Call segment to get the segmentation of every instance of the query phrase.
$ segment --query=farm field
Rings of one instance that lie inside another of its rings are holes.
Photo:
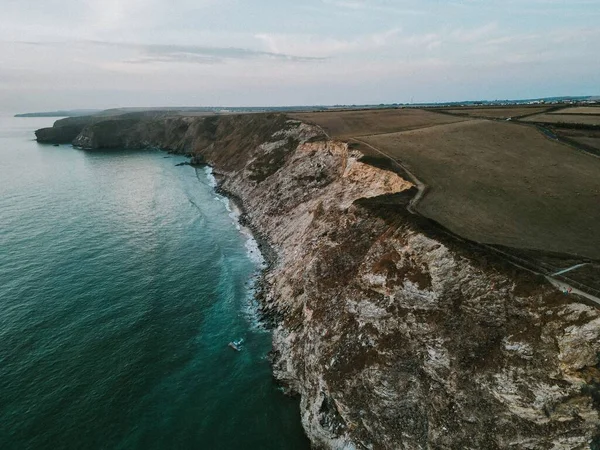
[[[556,134],[561,137],[574,141],[579,144],[590,147],[599,151],[600,151],[600,130],[577,129],[561,128],[556,128],[552,130]]]
[[[367,110],[335,111],[300,113],[287,114],[292,118],[319,125],[332,137],[345,138],[366,135],[395,132],[463,121],[469,119],[418,109],[404,109]]]
[[[558,123],[573,124],[596,125],[600,125],[600,115],[586,114],[569,114],[547,113],[543,113],[521,119],[524,122],[532,122],[553,123],[560,124]]]
[[[600,280],[598,276],[600,273],[600,264],[588,264],[584,266],[576,269],[565,274],[568,278],[586,285],[591,286],[600,291]]]
[[[542,113],[549,109],[549,107],[537,107],[523,106],[521,107],[479,107],[475,108],[471,107],[459,108],[440,109],[437,111],[458,115],[472,117],[482,117],[496,119],[518,117],[526,115]]]
[[[585,137],[581,136],[583,137],[576,137],[572,138],[573,140],[579,144],[580,144],[591,147],[592,148],[600,151],[600,137]]]
[[[563,253],[600,260],[600,159],[548,139],[534,128],[513,123],[482,120],[469,121],[402,132],[360,137],[360,141],[367,143],[400,161],[428,186],[429,190],[417,205],[417,211],[433,219],[460,235],[476,241],[513,247]]]
[[[581,107],[570,107],[556,111],[553,113],[562,114],[595,114],[600,115],[600,106],[585,106]]]

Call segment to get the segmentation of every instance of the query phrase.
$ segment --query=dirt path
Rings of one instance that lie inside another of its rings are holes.
[[[392,157],[386,153],[376,148],[370,144],[360,139],[356,138],[350,138],[350,140],[357,142],[370,148],[376,152],[387,158],[395,164],[404,172],[409,176],[410,180],[417,188],[418,192],[409,203],[407,207],[409,212],[416,215],[421,215],[414,208],[424,195],[428,187],[423,183],[408,169],[399,161]]]
[[[507,254],[491,246],[480,243],[474,243],[480,245],[497,254],[512,265],[532,273],[543,276],[554,286],[563,291],[570,288],[572,293],[582,296],[600,305],[600,298],[572,286],[562,281],[556,280],[553,276],[561,275],[570,271],[586,265],[587,263],[578,264],[550,275],[540,265],[530,268],[526,267],[514,261],[515,257]],[[426,193],[428,187],[420,180],[402,163],[385,152],[358,138],[350,138],[348,139],[368,147],[377,153],[389,159],[392,163],[396,165],[411,178],[411,182],[417,187],[418,192],[409,203],[407,208],[410,213],[416,215],[422,215],[416,210],[416,206]],[[531,262],[523,261],[531,265],[535,265]]]
[[[349,139],[353,140],[357,140],[362,137],[366,138],[376,136],[394,135],[400,133],[407,132],[424,129],[428,129],[440,127],[444,127],[451,124],[445,123],[435,124],[424,126],[416,126],[412,128],[407,128],[400,130],[390,131],[377,133],[373,133],[361,135],[357,135]],[[460,121],[452,122],[453,124],[456,123],[469,122],[475,120],[489,120],[491,119],[481,118],[482,119],[468,117]]]
[[[551,275],[554,276],[561,275],[565,273],[567,273],[571,271],[584,266],[588,264],[586,263],[581,263],[565,269],[559,271]]]
[[[600,298],[587,293],[569,285],[569,284],[563,282],[555,279],[549,276],[544,277],[553,285],[560,290],[564,292],[564,291],[571,288],[571,294],[574,294],[582,296],[594,302],[600,306]]]

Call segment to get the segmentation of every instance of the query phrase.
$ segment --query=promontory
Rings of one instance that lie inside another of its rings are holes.
[[[300,395],[302,424],[315,449],[600,449],[600,125],[595,114],[571,113],[570,109],[536,107],[350,110],[315,112],[212,115],[192,115],[171,111],[67,118],[35,133],[39,142],[68,143],[85,150],[158,148],[191,156],[191,162],[210,164],[218,178],[220,190],[240,202],[247,222],[273,256],[265,272],[259,297],[263,313],[273,326],[272,372],[288,393]]]

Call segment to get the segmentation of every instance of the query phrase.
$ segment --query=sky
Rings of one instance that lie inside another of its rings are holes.
[[[130,106],[238,106],[409,103],[488,99],[513,99],[568,95],[600,95],[600,0],[181,0],[0,0],[0,111],[23,112],[70,108],[104,108]]]

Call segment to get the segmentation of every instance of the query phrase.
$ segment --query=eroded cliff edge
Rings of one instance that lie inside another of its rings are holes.
[[[278,257],[266,276],[262,307],[277,319],[273,340],[274,375],[293,392],[301,394],[302,422],[311,440],[318,448],[427,449],[574,449],[597,448],[600,444],[600,310],[582,299],[564,295],[536,277],[431,229],[426,222],[408,213],[403,205],[412,195],[412,185],[397,174],[361,162],[361,154],[344,143],[327,140],[320,129],[275,114],[198,118],[168,116],[89,124],[82,129],[73,143],[86,148],[141,148],[151,146],[194,155],[194,159],[211,163],[220,177],[222,189],[242,200],[248,221],[271,245]]]

